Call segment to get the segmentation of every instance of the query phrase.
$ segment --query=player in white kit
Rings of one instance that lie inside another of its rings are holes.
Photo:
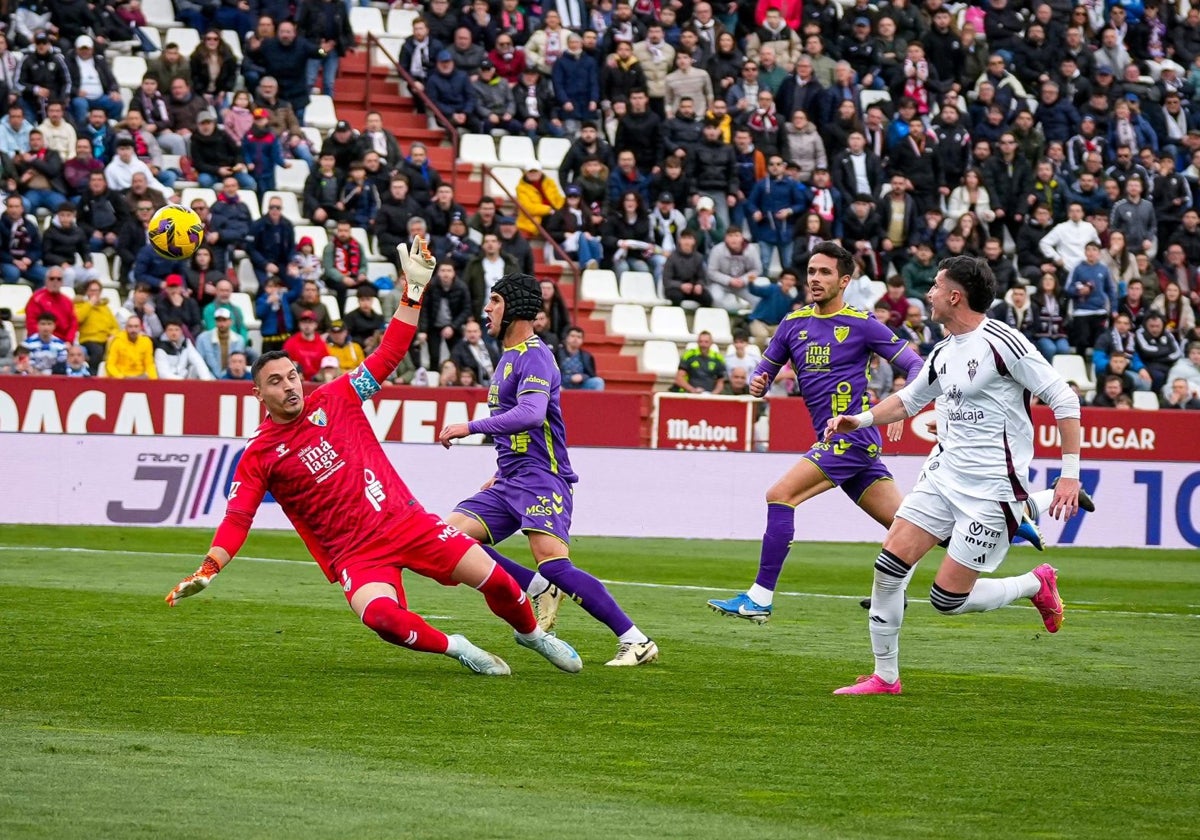
[[[1080,408],[1078,398],[1039,352],[1018,331],[985,316],[994,299],[994,276],[984,260],[963,256],[943,260],[928,296],[932,319],[943,326],[948,336],[931,351],[919,376],[871,410],[857,415],[838,415],[827,422],[826,438],[870,425],[884,425],[919,413],[932,399],[937,401],[938,441],[925,464],[920,478],[899,509],[876,560],[869,623],[876,671],[834,694],[899,694],[898,637],[904,614],[904,592],[916,563],[939,542],[949,537],[949,548],[929,594],[934,608],[945,614],[991,611],[1026,596],[1038,609],[1049,633],[1058,631],[1064,614],[1054,569],[1046,563],[1023,575],[1007,578],[979,578],[999,568],[1022,517],[1022,504],[1029,496],[1028,468],[1034,453],[1030,398],[1033,393],[1053,410],[1062,441],[1062,472],[1048,510],[1056,518],[1069,518],[1079,511]]]

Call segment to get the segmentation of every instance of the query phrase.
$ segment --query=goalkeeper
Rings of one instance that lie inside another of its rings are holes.
[[[539,629],[529,601],[512,577],[492,560],[475,541],[424,509],[391,465],[360,407],[376,393],[407,351],[417,328],[421,297],[435,267],[426,242],[418,236],[411,249],[400,245],[403,299],[376,352],[355,369],[305,396],[303,382],[291,359],[281,352],[264,353],[252,367],[253,390],[269,416],[251,437],[236,469],[225,514],[202,565],[165,596],[170,606],[205,589],[243,546],[256,511],[268,491],[274,496],[330,582],[339,583],[356,615],[386,642],[413,650],[447,655],[479,675],[508,675],[510,667],[500,658],[472,644],[462,635],[447,635],[408,609],[402,583],[402,572],[408,569],[451,587],[463,582],[481,591],[490,609],[513,627],[517,643],[538,653],[566,672],[579,672],[583,664],[572,646]]]

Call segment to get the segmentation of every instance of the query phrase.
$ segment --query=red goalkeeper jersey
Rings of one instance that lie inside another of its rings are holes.
[[[406,351],[414,329],[394,319],[379,350],[355,369],[307,395],[302,415],[287,425],[268,419],[253,433],[234,474],[225,516],[213,543],[234,555],[241,546],[265,493],[272,494],[330,580],[335,580],[333,565],[388,550],[392,536],[407,518],[423,509],[388,460],[362,409],[362,402],[379,391],[379,383],[395,366],[390,350]]]

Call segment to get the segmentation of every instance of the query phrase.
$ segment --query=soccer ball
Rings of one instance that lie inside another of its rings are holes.
[[[148,229],[149,243],[159,255],[170,260],[182,260],[190,258],[201,243],[204,232],[204,226],[198,215],[190,209],[181,205],[167,204],[156,212],[152,218]]]

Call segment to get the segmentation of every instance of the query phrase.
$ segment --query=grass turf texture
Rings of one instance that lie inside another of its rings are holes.
[[[301,838],[812,837],[1195,837],[1198,808],[1196,654],[1200,647],[1200,568],[1195,552],[1051,550],[1069,609],[1063,631],[1050,638],[1032,608],[949,618],[936,615],[924,600],[934,565],[918,571],[903,633],[903,697],[832,697],[830,691],[870,668],[865,614],[855,600],[868,592],[874,546],[797,543],[780,589],[851,597],[778,597],[772,622],[764,628],[710,614],[703,601],[744,588],[752,579],[758,547],[749,543],[577,539],[579,562],[607,580],[701,587],[697,589],[612,585],[615,596],[663,648],[659,665],[628,670],[602,667],[616,647],[611,636],[572,603],[564,604],[558,631],[581,651],[586,670],[571,678],[516,645],[477,594],[408,577],[410,604],[440,626],[504,656],[514,668],[512,679],[477,678],[450,660],[391,648],[357,623],[340,594],[311,563],[255,562],[248,557],[304,559],[303,545],[291,534],[258,533],[209,590],[169,611],[161,598],[177,580],[194,569],[210,535],[184,529],[0,528],[0,838],[273,837]],[[1043,556],[1015,548],[1003,571],[1023,572]],[[504,547],[518,558],[528,554],[512,540]]]

